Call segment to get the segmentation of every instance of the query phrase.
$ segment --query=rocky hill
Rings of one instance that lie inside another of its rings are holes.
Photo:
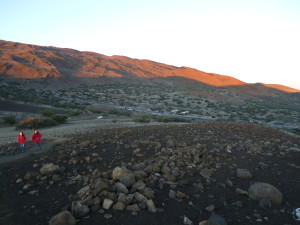
[[[263,85],[259,87],[248,84],[233,77],[209,73],[186,67],[177,67],[148,60],[140,60],[122,56],[106,56],[101,54],[90,52],[82,52],[71,49],[38,46],[5,41],[0,41],[0,76],[3,78],[20,78],[25,79],[44,78],[60,78],[60,82],[67,81],[76,81],[71,83],[72,87],[79,80],[74,78],[97,78],[101,77],[112,78],[122,78],[123,81],[130,81],[142,78],[170,78],[175,77],[193,81],[213,87],[243,87],[244,90],[249,92],[266,92],[266,90],[273,89],[291,93],[300,91],[295,89],[278,85],[269,86]],[[97,80],[93,79],[90,84],[94,84]]]

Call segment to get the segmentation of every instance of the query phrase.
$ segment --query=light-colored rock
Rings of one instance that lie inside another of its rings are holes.
[[[248,195],[248,192],[239,188],[236,188],[235,191],[236,194],[243,195]]]
[[[113,207],[113,209],[118,210],[120,211],[125,209],[126,206],[125,205],[123,202],[117,202]]]
[[[156,213],[157,211],[157,210],[153,201],[152,200],[151,198],[149,201],[148,199],[146,203],[148,210],[149,211],[153,213]]]
[[[253,184],[249,187],[249,196],[250,198],[255,200],[266,199],[270,200],[273,204],[277,205],[281,205],[283,199],[283,195],[282,194],[277,188],[272,185],[267,183],[258,182]]]
[[[214,170],[213,169],[209,169],[205,168],[206,169],[203,169],[200,171],[200,175],[205,178],[207,179],[211,179],[210,178],[214,172]]]
[[[88,207],[80,203],[82,202],[78,201],[74,201],[73,203],[72,201],[72,205],[71,209],[72,213],[73,214],[75,218],[79,218],[84,216],[88,214],[90,210]]]
[[[238,168],[236,171],[237,177],[241,179],[251,179],[252,177],[252,175],[248,169],[242,169]]]
[[[72,214],[68,211],[64,211],[52,217],[49,222],[49,225],[75,225],[76,223],[76,221]]]
[[[143,181],[139,181],[135,183],[132,185],[132,190],[136,190],[141,191],[145,189],[146,185]]]
[[[123,183],[119,182],[118,181],[115,185],[115,188],[117,192],[119,192],[127,194],[128,193],[128,189],[127,188]]]
[[[58,165],[54,165],[53,163],[49,163],[44,165],[43,165],[41,169],[40,168],[40,173],[43,175],[47,175],[56,173],[60,171],[60,169]]]
[[[133,173],[129,170],[123,167],[122,168],[118,167],[114,168],[114,169],[112,173],[112,177],[114,181],[118,180],[126,186],[127,188],[132,186],[135,182],[135,178]]]
[[[136,212],[140,211],[140,209],[138,205],[136,204],[132,205],[129,205],[125,208],[129,211],[133,211]]]
[[[184,216],[183,220],[183,224],[188,225],[193,225],[193,223],[188,217]]]
[[[199,225],[208,225],[208,220],[204,220],[200,222],[199,221]]]
[[[103,204],[103,208],[106,209],[110,209],[113,204],[113,201],[110,199],[106,199],[108,198],[104,199]]]

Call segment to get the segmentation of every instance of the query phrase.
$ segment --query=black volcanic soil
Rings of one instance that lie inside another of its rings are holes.
[[[175,150],[182,151],[182,160],[187,166],[179,167],[183,175],[172,182],[167,182],[160,180],[154,183],[146,183],[154,192],[153,201],[159,212],[153,213],[144,208],[135,215],[129,210],[118,211],[113,209],[91,212],[83,217],[78,218],[76,224],[134,224],[138,225],[159,224],[183,224],[183,216],[187,217],[195,224],[208,219],[212,213],[205,209],[211,205],[215,206],[214,212],[224,218],[228,224],[297,224],[290,212],[300,207],[300,170],[300,142],[299,137],[293,136],[276,129],[253,124],[224,122],[210,122],[197,124],[157,126],[106,130],[75,137],[68,141],[54,146],[50,151],[36,155],[31,155],[21,160],[0,165],[0,225],[7,225],[48,224],[51,217],[66,209],[71,211],[71,201],[78,200],[77,191],[87,185],[82,182],[68,183],[72,177],[79,174],[85,177],[92,178],[92,172],[98,168],[109,180],[112,169],[118,166],[126,165],[131,171],[137,163],[143,162],[149,165],[156,163],[161,156]],[[280,190],[283,195],[282,205],[263,208],[256,201],[252,200],[246,195],[241,195],[234,193],[236,188],[248,191],[249,186],[255,182],[263,182],[271,184]],[[188,155],[187,149],[200,149],[204,152],[201,157],[201,162],[205,168],[215,168],[215,172],[207,179],[200,175],[201,170],[196,167],[188,166],[193,164],[193,157]],[[60,166],[60,171],[55,180],[52,175],[44,176],[38,175],[43,163],[53,163]],[[247,180],[238,178],[236,174],[236,168],[248,169],[254,177]],[[187,196],[181,199],[169,197],[170,190],[179,191]],[[71,154],[75,149],[78,153],[77,158],[78,164],[70,164]],[[28,171],[36,172],[36,176],[27,180],[24,177]],[[92,161],[88,157],[93,153],[98,153],[101,159]],[[205,188],[202,192],[196,189],[194,185],[201,182]],[[232,187],[225,185],[227,177],[234,183]],[[22,190],[25,184],[31,184],[28,190]],[[20,183],[16,183],[19,177],[24,180]],[[38,192],[29,194],[34,190]],[[135,149],[139,149],[137,155]]]

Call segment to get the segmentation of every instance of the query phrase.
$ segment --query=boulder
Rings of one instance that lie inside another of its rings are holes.
[[[56,173],[60,171],[60,169],[58,165],[54,165],[53,163],[49,163],[44,165],[43,166],[40,170],[40,173],[43,175],[47,175]]]
[[[72,213],[75,217],[75,218],[79,218],[84,216],[90,212],[88,211],[90,211],[88,207],[84,205],[79,201],[74,201],[73,203],[72,201],[72,205],[71,209]]]
[[[49,225],[75,225],[76,223],[76,221],[72,214],[68,211],[64,211],[52,217],[49,222]]]
[[[127,188],[132,186],[135,182],[135,178],[133,173],[129,170],[123,167],[122,168],[118,167],[114,168],[114,169],[112,173],[112,177],[114,181],[118,180],[126,186]]]
[[[279,205],[281,205],[283,197],[282,193],[275,187],[273,185],[266,183],[259,182],[252,184],[249,188],[249,196],[250,198],[255,200],[266,199],[272,202],[272,204]]]
[[[252,175],[248,169],[242,169],[238,168],[236,171],[237,177],[241,179],[251,179],[252,177]]]

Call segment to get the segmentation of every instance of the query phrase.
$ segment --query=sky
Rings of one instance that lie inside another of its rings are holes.
[[[206,72],[232,76],[245,82],[252,83],[260,82],[274,84],[281,84],[300,89],[300,0],[294,0],[62,0],[0,0],[0,39],[28,44],[76,49],[82,51],[91,51],[107,55],[122,55],[139,59],[147,59],[179,67],[184,66],[193,68]]]

